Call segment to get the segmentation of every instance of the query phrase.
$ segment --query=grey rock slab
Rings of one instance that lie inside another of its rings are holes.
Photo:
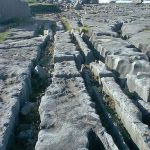
[[[129,39],[129,42],[135,46],[136,47],[140,49],[143,53],[147,54],[147,55],[150,59],[150,43],[149,45],[150,37],[150,30],[146,30],[142,32],[141,32],[137,34],[136,34]]]
[[[78,33],[73,32],[73,34],[78,43],[78,44],[81,49],[83,56],[84,54],[85,64],[88,64],[94,60],[94,58],[92,52],[88,47],[87,44],[86,44]]]
[[[46,36],[41,36],[43,37],[37,37],[29,39],[22,40],[9,42],[9,43],[6,42],[2,44],[0,44],[0,49],[10,49],[15,48],[30,47],[39,46],[41,49],[44,45],[44,43]]]
[[[7,44],[13,41],[19,41],[25,39],[27,39],[35,37],[35,35],[38,29],[38,24],[33,24],[31,25],[21,25],[15,28],[10,29],[9,32],[8,36],[7,37],[5,42],[3,43],[7,43]]]
[[[56,41],[54,48],[54,56],[53,54],[54,63],[59,62],[66,61],[70,61],[74,60],[74,54],[76,54],[77,50],[76,52],[76,48],[74,44],[70,43],[64,43],[66,42],[58,43]]]
[[[142,31],[147,29],[150,28],[149,24],[143,21],[133,21],[135,22],[128,23],[124,23],[122,27],[122,36],[128,38],[130,38],[134,35],[140,32],[142,32]]]
[[[129,73],[127,74],[136,75],[141,72],[144,73],[150,74],[150,63],[148,61],[142,60],[137,60],[133,62],[132,61],[131,69]]]
[[[139,149],[147,150],[150,149],[150,140],[149,142],[150,134],[150,130],[148,126],[142,123],[142,118],[140,110],[138,109],[132,101],[132,100],[127,97],[120,88],[118,84],[115,82],[114,78],[111,77],[101,78],[104,92],[110,96],[115,103],[115,109],[123,124],[126,129],[130,135],[134,142],[135,142]]]
[[[53,75],[56,77],[61,78],[67,78],[76,77],[80,77],[81,76],[77,69],[75,62],[76,61],[64,61],[60,63],[55,63],[54,66],[54,71]]]
[[[90,28],[89,33],[89,37],[97,35],[95,36],[101,36],[105,35],[106,36],[118,37],[118,33],[114,32],[111,27],[106,24],[98,24],[98,27],[94,27]]]
[[[137,75],[127,75],[127,85],[130,92],[136,92],[144,101],[149,102],[150,100],[150,73],[138,72]]]
[[[101,78],[104,77],[113,77],[114,76],[113,73],[106,68],[105,64],[100,61],[99,62],[99,63],[94,62],[90,63],[90,68],[94,76],[99,82],[100,84],[101,82]]]
[[[146,60],[148,60],[148,58],[144,53],[138,52],[140,51],[136,48],[132,48],[131,44],[130,44],[126,41],[122,40],[118,38],[109,37],[104,36],[100,36],[95,39],[91,39],[93,40],[93,44],[95,48],[100,54],[102,56],[103,56],[105,59],[107,55],[113,55],[111,54],[115,55],[132,57],[137,56],[141,57]]]
[[[1,115],[0,124],[0,129],[1,127],[0,136],[0,149],[4,150],[7,149],[11,137],[13,133],[15,124],[18,119],[19,111],[23,104],[29,99],[29,95],[31,94],[31,71],[33,67],[33,63],[35,63],[38,59],[40,55],[41,51],[40,45],[48,38],[46,36],[35,40],[34,38],[33,42],[31,39],[23,41],[21,37],[19,40],[18,38],[18,42],[14,42],[16,41],[12,39],[11,43],[7,41],[2,45],[0,45],[1,46],[0,51],[0,73],[2,77],[1,76],[0,83],[0,100],[1,98],[0,107],[0,117]],[[27,39],[30,34],[30,33],[26,35],[26,32],[24,35]],[[32,28],[31,30],[31,35],[33,35]],[[21,32],[23,33],[23,28],[21,28]],[[24,28],[24,33],[26,30],[26,28]],[[19,31],[18,30],[17,28],[15,32]]]
[[[126,75],[129,74],[137,74],[139,72],[149,72],[149,62],[145,61],[146,60],[142,58],[144,58],[143,55],[132,56],[128,57],[130,56],[124,56],[112,55],[108,55],[106,58],[105,63],[108,68],[117,72],[122,76],[126,78]]]
[[[41,150],[45,149],[49,150],[51,149],[55,150],[59,150],[63,147],[65,150],[82,149],[86,149],[89,142],[87,135],[92,129],[93,131],[102,142],[105,148],[109,150],[116,150],[118,149],[115,145],[111,137],[102,126],[100,121],[98,117],[95,113],[95,111],[90,105],[91,103],[90,98],[85,88],[83,79],[79,77],[67,79],[59,78],[53,78],[52,84],[48,88],[45,94],[42,98],[41,103],[39,109],[41,120],[41,129],[38,136],[38,140],[35,147],[36,150]]]

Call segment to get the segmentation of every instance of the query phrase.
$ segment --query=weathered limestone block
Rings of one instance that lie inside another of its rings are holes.
[[[34,37],[33,34],[32,30],[30,31],[28,27],[20,27],[20,29],[16,28],[13,32],[11,42],[4,42],[4,44],[0,44],[0,90],[1,88],[0,97],[0,117],[1,115],[0,122],[0,149],[2,150],[6,150],[10,144],[12,135],[14,130],[14,127],[18,118],[19,111],[21,106],[29,99],[29,95],[31,94],[31,70],[33,69],[33,65],[38,59],[40,55],[42,48],[43,43],[45,43],[47,39],[47,36],[40,37],[31,39],[30,38]],[[20,36],[25,38],[18,38],[20,33],[18,35],[17,33],[21,31],[22,32]],[[13,30],[10,30],[10,34],[11,32]],[[21,40],[24,39],[26,40]],[[16,31],[16,35],[15,34]]]
[[[77,52],[75,45],[72,43],[68,43],[68,41],[63,41],[63,38],[59,38],[61,39],[57,38],[61,35],[60,34],[58,35],[59,32],[58,31],[56,36],[55,34],[55,40],[54,53],[53,57],[54,61],[54,63],[58,62],[67,61],[71,61],[75,60],[77,65],[78,69],[80,69],[83,62],[83,60],[82,56],[78,50]],[[69,35],[69,33],[65,32],[67,33],[61,32],[67,35],[65,36],[67,36],[70,41],[71,39]]]
[[[35,147],[36,150],[45,150],[43,149],[52,150],[50,149],[57,150],[63,149],[67,150],[84,149],[88,148],[89,142],[90,144],[90,139],[88,139],[88,135],[90,135],[91,131],[97,136],[97,138],[101,140],[103,144],[102,148],[99,142],[99,149],[104,148],[110,150],[116,150],[118,149],[114,143],[111,136],[106,132],[101,123],[98,116],[96,114],[94,109],[90,106],[91,102],[86,90],[83,79],[79,77],[76,77],[65,80],[62,78],[53,78],[52,84],[48,88],[45,94],[42,98],[41,103],[39,109],[41,120],[41,129],[38,136],[38,140]]]
[[[86,44],[78,33],[73,32],[73,34],[75,38],[78,43],[78,44],[81,49],[83,56],[84,54],[85,64],[88,64],[94,60],[94,58],[92,52],[88,47],[87,44]]]
[[[120,88],[118,84],[115,82],[114,78],[110,77],[105,77],[107,78],[101,78],[104,92],[110,96],[115,103],[115,108],[118,115],[123,123],[124,126],[130,135],[134,142],[135,142],[139,149],[145,150],[149,150],[150,148],[150,140],[149,142],[150,136],[150,131],[148,126],[142,123],[142,118],[141,113],[137,107],[133,104],[132,100],[127,97]]]
[[[89,33],[89,37],[101,36],[105,35],[106,36],[118,37],[118,33],[113,31],[111,27],[106,24],[102,23],[101,25],[100,23],[98,27],[94,27],[90,28]]]
[[[34,37],[29,39],[25,39],[16,41],[9,42],[9,43],[8,45],[7,41],[2,44],[0,44],[0,49],[5,49],[18,48],[25,47],[29,47],[40,46],[38,47],[43,48],[45,44],[45,40],[47,36],[44,36],[40,37]]]
[[[150,44],[149,43],[150,39],[149,41],[150,37],[150,33],[148,29],[144,31],[137,34],[136,34],[129,39],[129,42],[134,45],[134,46],[138,48],[149,57],[150,60]]]
[[[93,41],[95,49],[100,53],[100,55],[104,57],[105,59],[107,55],[112,55],[127,56],[131,57],[136,56],[136,57],[139,56],[146,60],[148,60],[147,56],[143,53],[139,52],[139,50],[135,48],[132,48],[130,44],[126,41],[116,38],[105,36],[101,36],[99,37]]]
[[[10,29],[10,32],[9,32],[7,37],[5,41],[3,42],[4,44],[8,44],[8,45],[13,42],[22,41],[22,40],[34,38],[36,35],[37,29],[38,31],[38,25],[36,24],[32,24],[34,25],[27,25],[19,26],[15,28]]]
[[[143,21],[144,22],[139,22],[133,21],[135,22],[128,23],[124,23],[122,27],[122,37],[127,38],[127,39],[132,37],[134,35],[146,29],[148,24],[147,24]]]
[[[64,42],[68,43],[71,42],[71,41],[70,37],[69,32],[61,31],[57,31],[54,37],[54,41],[57,43],[62,42],[60,43]]]
[[[77,69],[75,62],[76,61],[64,61],[60,63],[55,63],[54,66],[54,75],[53,73],[54,77],[63,78],[79,77],[81,76]]]
[[[114,76],[113,73],[106,68],[105,64],[100,61],[99,62],[99,63],[94,62],[90,63],[90,68],[94,76],[99,82],[101,85],[101,78],[104,77],[113,77]]]
[[[126,75],[130,72],[131,68],[131,64],[129,58],[124,56],[110,55],[109,54],[106,58],[105,63],[108,68],[117,72],[118,72],[121,76],[126,77]]]
[[[128,57],[130,56],[124,56],[112,55],[108,55],[106,58],[105,63],[108,68],[113,70],[117,72],[122,76],[126,78],[126,75],[129,74],[137,74],[139,72],[149,72],[149,70],[150,66],[148,62],[143,59],[144,58],[143,55],[132,56]]]
[[[74,44],[70,43],[63,42],[61,43],[56,43],[55,41],[54,53],[53,57],[54,59],[54,63],[56,62],[69,61],[74,60],[74,55],[76,52],[76,48]]]
[[[142,60],[137,60],[132,63],[130,72],[127,74],[136,75],[140,72],[145,73],[149,73],[150,75],[150,63],[148,61]]]
[[[138,72],[137,75],[127,75],[127,85],[129,89],[130,92],[136,92],[143,100],[147,102],[150,101],[150,73]]]
[[[0,3],[0,22],[6,21],[11,19],[18,18],[27,18],[31,16],[30,11],[30,10],[27,3],[19,0],[1,0]]]

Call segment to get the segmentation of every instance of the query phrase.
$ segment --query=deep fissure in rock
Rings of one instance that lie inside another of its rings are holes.
[[[85,76],[85,73],[83,73],[83,77],[85,81],[86,86],[89,93],[93,100],[96,104],[96,109],[97,113],[100,117],[101,121],[103,125],[106,129],[109,134],[113,136],[114,141],[118,147],[118,148],[122,149],[122,146],[118,138],[116,133],[114,133],[112,126],[110,124],[109,117],[107,116],[109,112],[110,116],[111,114],[111,118],[117,125],[117,127],[121,133],[122,136],[129,149],[133,150],[139,150],[137,146],[135,144],[131,138],[129,134],[123,125],[120,119],[119,119],[117,114],[114,109],[114,101],[108,96],[103,93],[102,88],[95,79],[91,76],[86,74],[87,75],[89,79],[87,80]],[[104,106],[106,110],[107,114],[103,111],[103,108],[102,108],[98,99],[102,99]],[[87,69],[90,75],[91,73],[90,71],[87,67]],[[95,91],[95,89],[98,93],[98,96]]]
[[[105,149],[102,142],[101,141],[93,130],[91,129],[88,134],[88,139],[89,143],[88,144],[88,149],[91,150],[105,150]]]
[[[97,113],[100,117],[101,122],[102,120],[102,125],[106,128],[107,132],[111,135],[115,143],[120,149],[125,148],[118,137],[119,137],[112,129],[113,126],[112,125],[110,122],[109,118],[108,113],[111,115],[111,119],[117,124],[117,128],[119,128],[119,131],[123,137],[123,138],[129,149],[139,150],[138,148],[131,138],[129,134],[123,125],[120,119],[119,119],[114,107],[115,104],[113,104],[114,102],[110,97],[103,93],[102,88],[99,84],[93,76],[92,78],[92,74],[90,70],[87,65],[84,65],[88,67],[86,67],[82,70],[82,74],[87,90],[91,97],[94,103],[96,104],[95,107]],[[94,58],[97,54],[96,51],[93,46],[92,43],[91,44],[87,35],[84,35],[83,38],[84,41],[87,45],[92,51]],[[79,46],[76,40],[72,37],[73,40],[72,40],[82,55],[82,51]],[[104,62],[105,61],[99,54],[98,57],[95,58],[95,60],[100,60]],[[103,104],[100,104],[98,99],[102,99],[103,103]],[[109,98],[109,101],[108,102],[105,98],[106,96],[108,100]],[[103,108],[102,109],[102,105],[105,107]],[[84,73],[84,69],[86,70]],[[88,73],[88,74],[85,73],[89,72]],[[88,76],[87,78],[85,77]],[[105,111],[103,110],[106,109]],[[98,96],[97,94],[98,92]]]
[[[32,89],[32,93],[30,96],[30,100],[28,101],[34,104],[34,106],[30,113],[26,115],[25,116],[20,114],[19,117],[19,123],[16,128],[15,131],[15,142],[13,146],[12,145],[12,150],[33,150],[35,149],[35,145],[37,141],[40,123],[40,118],[39,114],[38,109],[40,102],[42,96],[43,96],[46,89],[51,83],[51,74],[53,70],[52,60],[53,50],[53,43],[51,42],[49,42],[45,48],[43,50],[39,61],[38,64],[39,65],[45,69],[47,73],[47,77],[43,79],[42,79],[36,75],[32,72],[31,81]]]

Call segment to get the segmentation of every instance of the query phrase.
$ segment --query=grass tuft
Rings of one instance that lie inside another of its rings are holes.
[[[3,43],[3,40],[4,42],[7,37],[9,33],[10,32],[6,31],[4,32],[0,32],[0,43]]]
[[[72,27],[68,20],[64,17],[62,17],[61,20],[65,28],[65,30],[70,32],[72,29]]]

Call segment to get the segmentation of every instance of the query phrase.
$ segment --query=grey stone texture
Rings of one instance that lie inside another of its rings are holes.
[[[99,63],[94,62],[90,63],[90,69],[94,76],[99,82],[100,85],[101,83],[101,78],[106,77],[113,77],[114,76],[113,73],[106,68],[105,64],[100,61],[99,62]]]
[[[12,19],[17,19],[15,18],[20,19],[27,18],[31,16],[30,12],[30,8],[28,6],[27,2],[18,0],[1,0],[0,3],[0,22],[6,21]]]
[[[143,100],[148,101],[150,100],[150,84],[149,79],[150,81],[149,75],[145,76],[140,76],[139,75],[140,79],[139,81],[138,74],[149,74],[150,65],[148,61],[149,60],[147,56],[143,53],[140,52],[139,49],[135,48],[127,41],[125,41],[119,38],[117,38],[110,36],[97,36],[99,32],[98,30],[98,33],[92,36],[91,36],[90,40],[94,46],[94,47],[105,60],[105,63],[108,68],[117,72],[122,77],[127,79],[127,85],[129,89],[130,92],[136,92]],[[141,78],[144,77],[143,79]],[[134,74],[134,78],[133,76]],[[143,84],[142,82],[143,80]]]
[[[124,125],[131,137],[138,147],[139,149],[146,150],[150,149],[150,140],[149,142],[150,134],[149,126],[142,123],[142,118],[140,110],[135,106],[131,99],[128,98],[123,92],[119,86],[112,77],[101,78],[104,92],[110,96],[115,102],[115,109],[118,115],[121,119]]]
[[[53,57],[54,63],[58,62],[67,61],[71,61],[75,60],[78,70],[79,69],[81,68],[81,63],[82,65],[83,60],[82,56],[78,50],[77,52],[75,45],[72,43],[71,42],[70,36],[67,32],[61,31],[57,31],[57,32],[54,38],[55,39],[54,44],[54,53]]]
[[[81,50],[81,52],[83,55],[85,62],[83,63],[88,64],[94,60],[94,58],[92,52],[88,47],[86,43],[85,45],[85,43],[81,37],[78,32],[73,32],[73,36],[74,36]]]
[[[81,76],[76,67],[75,61],[64,61],[60,63],[55,63],[54,66],[54,71],[53,75],[58,78],[64,78],[62,77],[66,78],[75,77],[80,77]]]
[[[34,24],[30,26],[20,26],[14,29],[10,29],[10,34],[9,34],[7,39],[2,43],[4,44],[0,44],[0,107],[0,117],[1,115],[0,122],[0,148],[1,150],[5,150],[8,148],[8,144],[13,133],[15,124],[17,123],[19,113],[19,109],[23,106],[25,102],[29,100],[29,96],[31,93],[31,72],[33,68],[33,65],[36,64],[37,60],[38,60],[41,53],[42,49],[45,44],[47,39],[48,39],[47,36],[36,37],[35,38],[34,33],[36,29]],[[33,29],[35,30],[30,30]]]
[[[97,137],[101,139],[106,149],[118,150],[113,141],[111,137],[105,130],[102,126],[97,115],[96,114],[94,109],[90,107],[91,102],[86,90],[83,79],[80,77],[75,77],[67,79],[61,78],[53,78],[53,82],[46,92],[42,99],[39,110],[41,118],[41,129],[38,136],[38,141],[35,148],[37,150],[41,150],[45,149],[49,150],[53,149],[54,150],[60,150],[62,147],[67,150],[71,150],[81,148],[86,148],[89,143],[87,135],[91,129],[96,133]]]
[[[135,45],[135,47],[139,48],[142,52],[146,54],[149,58],[150,60],[150,43],[149,45],[150,37],[150,29],[146,29],[142,32],[140,32],[136,34],[129,39],[129,42],[134,45]]]
[[[123,125],[131,136],[132,139],[139,149],[144,150],[150,149],[150,145],[149,140],[150,136],[149,125],[149,112],[150,90],[150,70],[149,65],[150,67],[149,59],[150,61],[149,52],[149,42],[150,36],[149,32],[150,26],[150,13],[149,15],[150,5],[148,4],[141,4],[143,5],[135,4],[103,4],[99,5],[87,5],[83,6],[83,10],[74,13],[71,11],[70,15],[65,14],[71,22],[76,30],[80,27],[77,24],[79,16],[82,18],[83,25],[89,29],[86,39],[90,41],[92,45],[97,51],[99,58],[96,58],[103,61],[107,70],[112,71],[115,75],[115,79],[111,77],[99,77],[99,82],[103,87],[104,93],[108,94],[115,103],[115,110],[120,118]],[[99,72],[103,71],[103,67],[98,64],[91,62],[89,67],[95,77],[98,77]],[[123,93],[129,94],[134,100],[127,98],[129,97]],[[122,86],[123,92],[121,89],[118,83]],[[139,3],[142,1],[137,1],[134,3]],[[128,92],[125,90],[129,90]]]
[[[65,58],[62,61],[62,59],[58,62],[54,62],[54,72],[52,80],[52,83],[47,89],[44,96],[42,97],[41,102],[39,109],[40,117],[41,118],[40,131],[38,136],[38,140],[35,147],[36,150],[45,150],[43,149],[51,150],[51,149],[55,150],[59,150],[62,148],[66,150],[81,149],[89,149],[90,139],[88,139],[88,135],[90,135],[91,131],[95,134],[97,138],[101,141],[105,149],[112,150],[118,150],[111,136],[107,133],[105,129],[102,125],[97,114],[95,113],[95,109],[91,107],[92,105],[91,99],[87,92],[84,82],[80,74],[77,69],[75,64],[75,60],[69,60]],[[66,47],[70,46],[69,39],[70,36],[68,32],[56,32],[55,39],[55,46],[59,43],[63,43]],[[62,54],[62,55],[66,53],[64,48],[63,50],[59,50]],[[64,35],[67,38],[59,38]],[[57,48],[54,49],[57,51]]]

